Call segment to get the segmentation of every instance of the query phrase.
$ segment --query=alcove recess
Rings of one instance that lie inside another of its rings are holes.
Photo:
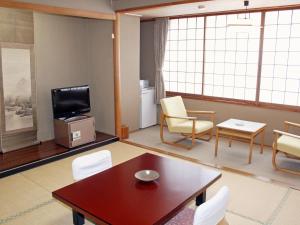
[[[18,9],[0,8],[0,43],[1,49],[0,54],[1,62],[0,69],[0,84],[1,88],[0,95],[0,137],[0,151],[4,153],[24,147],[37,144],[37,127],[36,104],[36,84],[35,77],[34,42],[34,17],[32,11]]]

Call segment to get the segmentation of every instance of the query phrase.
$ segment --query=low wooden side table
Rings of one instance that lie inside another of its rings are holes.
[[[243,120],[234,119],[230,119],[216,125],[216,131],[215,153],[215,157],[217,157],[218,148],[219,136],[223,136],[228,137],[230,138],[229,143],[229,147],[231,147],[231,143],[233,138],[238,138],[243,139],[250,140],[249,156],[248,161],[249,165],[251,163],[252,157],[253,146],[254,140],[257,135],[261,134],[261,141],[260,145],[261,149],[260,153],[262,154],[263,153],[264,141],[264,137],[266,124],[265,123],[261,123]]]

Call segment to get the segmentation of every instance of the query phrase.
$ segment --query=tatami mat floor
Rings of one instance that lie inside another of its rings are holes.
[[[71,161],[79,155],[77,155],[20,173],[6,178],[0,179],[0,224],[13,225],[72,225],[72,217],[71,210],[51,197],[51,192],[73,182],[71,172]],[[299,211],[300,199],[300,192],[282,185],[275,184],[258,180],[254,178],[240,175],[225,171],[222,171],[222,178],[208,190],[208,198],[214,194],[221,186],[226,185],[230,188],[231,193],[230,202],[227,213],[227,219],[230,225],[299,225],[300,217]],[[103,149],[107,149],[112,152],[113,164],[115,165],[147,152],[158,154],[145,149],[118,142],[81,154],[86,154]],[[194,203],[190,203],[190,207],[194,207]],[[85,224],[92,224],[89,221]]]

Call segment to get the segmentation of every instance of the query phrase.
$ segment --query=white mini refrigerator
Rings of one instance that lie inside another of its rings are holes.
[[[153,87],[147,87],[149,88],[145,88],[141,89],[140,104],[140,128],[144,128],[158,124],[157,123],[157,106],[155,103],[155,91]]]

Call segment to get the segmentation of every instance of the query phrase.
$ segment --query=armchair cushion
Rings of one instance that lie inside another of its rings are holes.
[[[181,96],[174,96],[176,97],[172,97],[161,99],[161,104],[162,110],[165,115],[171,116],[182,117],[186,117],[188,116]],[[166,119],[168,127],[171,127],[176,125],[178,123],[186,121],[183,119],[168,118]]]
[[[179,122],[174,125],[169,127],[169,131],[171,132],[178,133],[184,133],[188,134],[192,133],[193,121],[191,120],[184,120],[180,122]],[[209,129],[213,128],[213,122],[209,121],[205,121],[197,120],[195,124],[195,133],[200,133],[209,130]]]
[[[277,149],[283,152],[290,154],[294,156],[300,157],[300,139],[294,137],[286,136],[288,135],[283,135],[279,137],[277,141]]]

